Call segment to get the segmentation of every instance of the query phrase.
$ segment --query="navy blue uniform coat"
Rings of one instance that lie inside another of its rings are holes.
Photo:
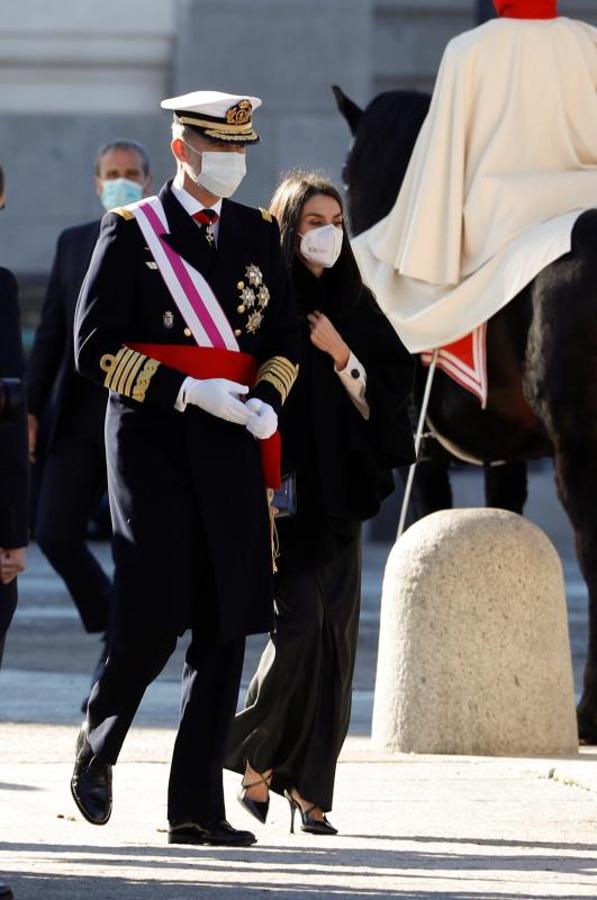
[[[126,208],[106,214],[78,303],[75,325],[75,346],[78,369],[84,375],[111,388],[106,423],[108,479],[115,540],[118,632],[130,634],[180,633],[191,624],[217,619],[221,639],[228,640],[271,628],[273,590],[269,519],[258,444],[245,428],[222,420],[191,406],[182,414],[174,408],[185,375],[122,346],[131,342],[194,345],[131,212]],[[297,321],[279,245],[279,229],[269,215],[224,199],[216,251],[210,248],[196,225],[177,200],[167,184],[160,194],[171,232],[164,239],[207,278],[235,330],[241,350],[255,356],[263,371],[252,393],[279,409],[286,393],[275,373],[293,371],[298,355]],[[257,266],[271,295],[259,327],[252,330],[249,311],[239,295],[248,284],[247,267]]]

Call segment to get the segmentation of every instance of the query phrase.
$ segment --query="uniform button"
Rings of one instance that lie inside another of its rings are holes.
[[[237,312],[240,314],[242,314],[246,312],[246,307],[242,304],[237,307]]]
[[[186,337],[190,337],[192,334],[191,329],[187,327],[185,327],[184,330],[184,334]]]
[[[351,375],[354,379],[358,379],[360,377],[360,373],[358,369],[355,368],[351,370]]]
[[[244,282],[243,281],[239,281],[237,284],[237,289],[239,290],[243,290],[245,286]]]
[[[237,337],[241,336],[242,332],[242,330],[240,329],[235,329],[234,333],[236,337]]]

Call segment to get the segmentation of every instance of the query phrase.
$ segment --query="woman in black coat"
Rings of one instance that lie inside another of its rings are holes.
[[[361,592],[361,522],[376,514],[382,501],[393,489],[392,469],[413,461],[413,442],[406,409],[412,378],[412,360],[363,284],[343,226],[343,210],[340,195],[328,181],[312,173],[296,172],[286,178],[275,193],[270,209],[280,224],[283,247],[291,273],[302,329],[301,361],[298,378],[280,417],[284,474],[296,483],[296,514],[277,518],[279,542],[275,627],[250,686],[244,709],[233,722],[227,767],[244,774],[238,800],[261,821],[266,819],[270,788],[285,795],[290,802],[292,830],[295,810],[300,812],[303,831],[328,834],[336,833],[324,814],[331,809],[336,762],[348,728]]]

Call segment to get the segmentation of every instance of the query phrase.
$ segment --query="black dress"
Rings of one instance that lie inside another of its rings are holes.
[[[318,280],[298,258],[293,265],[293,282],[302,326],[301,363],[298,378],[280,417],[285,473],[296,473],[298,511],[295,517],[278,520],[280,555],[275,588],[275,626],[247,694],[244,710],[237,715],[231,729],[227,768],[243,773],[247,761],[260,772],[273,768],[272,790],[279,792],[292,788],[325,811],[331,810],[336,762],[348,728],[361,592],[361,521],[374,515],[393,488],[392,468],[412,462],[414,445],[406,410],[412,375],[412,360],[358,277],[350,251],[345,247],[338,263]],[[316,309],[327,315],[366,371],[369,421],[359,412],[335,371],[332,357],[312,346],[306,315]]]

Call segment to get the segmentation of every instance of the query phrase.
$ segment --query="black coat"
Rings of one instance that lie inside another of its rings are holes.
[[[21,548],[28,543],[28,467],[26,411],[24,406],[17,422],[0,422],[0,547],[7,549]],[[0,378],[23,378],[24,370],[17,285],[14,277],[8,269],[0,268]]]
[[[344,265],[347,271],[343,277],[333,270],[327,270],[318,280],[298,258],[292,267],[292,280],[301,323],[301,365],[296,384],[280,417],[285,473],[296,472],[298,511],[296,517],[279,520],[280,570],[320,565],[355,534],[354,523],[370,518],[377,513],[383,500],[394,488],[392,468],[410,464],[414,458],[413,438],[407,411],[407,402],[412,386],[413,365],[411,357],[376,304],[370,291],[361,284],[346,249],[337,266]],[[354,404],[337,374],[332,358],[311,343],[307,315],[316,310],[324,312],[365,369],[367,378],[366,397],[370,410],[369,420],[365,420]]]
[[[195,344],[156,267],[132,212],[126,209],[104,216],[100,235],[78,303],[75,326],[75,348],[79,371],[100,384],[116,382],[119,393],[111,390],[106,423],[106,442],[110,499],[115,537],[117,592],[121,613],[125,605],[127,621],[159,623],[159,628],[184,628],[201,597],[205,566],[197,564],[199,542],[204,540],[214,576],[221,633],[225,639],[270,629],[272,610],[272,572],[269,520],[257,441],[241,426],[229,423],[190,406],[183,414],[174,408],[185,375],[139,354],[128,358],[132,374],[117,381],[123,343]],[[266,214],[224,199],[216,251],[210,248],[167,184],[160,194],[171,232],[163,238],[207,278],[231,323],[242,351],[253,355],[261,366],[274,357],[283,357],[294,366],[298,353],[297,321],[279,245],[278,225]],[[240,304],[240,286],[251,263],[259,267],[271,296],[260,328],[248,331],[250,312]],[[261,380],[252,393],[279,408],[283,399],[271,381]],[[198,521],[204,534],[196,535]]]
[[[93,385],[79,376],[75,368],[73,345],[73,326],[76,303],[99,232],[100,224],[99,220],[64,230],[59,237],[42,310],[41,318],[27,365],[27,390],[29,411],[39,418],[46,416],[47,433],[46,438],[48,449],[60,427],[66,423],[84,435],[102,441],[107,396]]]

